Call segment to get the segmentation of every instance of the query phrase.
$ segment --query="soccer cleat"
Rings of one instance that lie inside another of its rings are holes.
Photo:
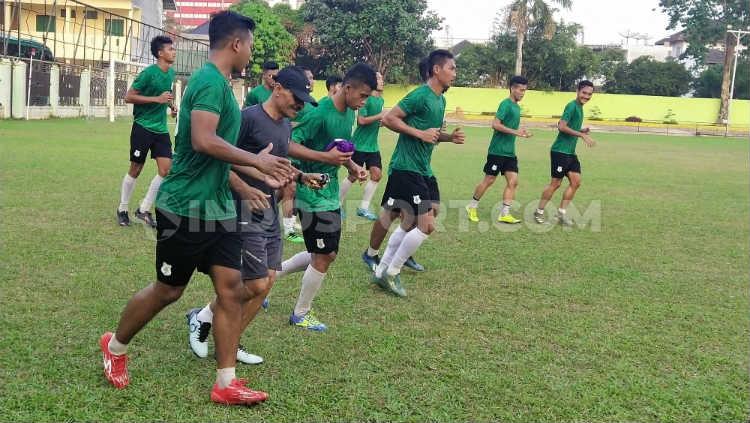
[[[304,242],[304,238],[295,232],[289,232],[288,234],[287,232],[285,239],[293,243],[300,243]]]
[[[399,297],[406,297],[407,294],[405,289],[401,283],[399,274],[395,275],[391,275],[385,274],[382,279],[384,280],[388,290],[395,295]]]
[[[557,222],[558,223],[563,226],[567,227],[571,227],[575,226],[575,224],[573,220],[569,218],[564,214],[558,212],[556,216]]]
[[[498,222],[510,224],[517,224],[523,222],[509,214],[504,216],[499,216],[497,220]]]
[[[213,402],[226,405],[251,405],[266,401],[269,397],[267,393],[260,391],[255,391],[247,387],[242,379],[234,379],[228,386],[223,389],[219,389],[218,384],[214,385],[210,395],[210,398]]]
[[[380,261],[379,255],[371,256],[368,255],[366,250],[362,255],[362,259],[363,261],[370,271],[374,272],[378,265],[379,265]]]
[[[109,350],[108,345],[111,339],[114,335],[110,332],[106,332],[101,337],[99,342],[103,357],[104,374],[106,379],[114,386],[119,389],[125,388],[129,383],[129,376],[127,368],[128,357],[125,354],[119,355],[112,354]]]
[[[261,306],[263,309],[263,310],[267,312],[269,307],[269,299],[267,298],[265,298],[262,303]]]
[[[425,267],[419,263],[416,262],[414,258],[411,255],[404,264],[404,266],[418,272],[422,272],[425,271]]]
[[[251,365],[255,365],[263,363],[264,359],[257,355],[249,353],[244,346],[240,344],[237,351],[237,361],[242,363]]]
[[[469,220],[476,223],[480,221],[478,216],[477,209],[478,208],[469,207],[471,206],[467,205],[466,204],[465,209],[467,212]]]
[[[149,211],[143,212],[142,213],[138,207],[135,212],[135,217],[153,228],[156,228],[156,222],[152,215]]]
[[[195,308],[190,310],[186,313],[186,317],[189,331],[189,345],[193,353],[200,358],[206,358],[208,354],[208,344],[207,340],[211,327],[211,322],[202,322],[196,318],[202,308]]]
[[[313,316],[312,311],[310,311],[305,315],[300,317],[295,315],[293,312],[290,316],[290,325],[296,326],[308,330],[321,332],[327,329],[326,325],[321,322]]]
[[[130,221],[129,216],[127,211],[119,211],[118,209],[117,213],[118,223],[121,226],[130,226]]]
[[[543,212],[541,213],[537,211],[535,211],[534,214],[534,219],[537,224],[544,224],[546,223],[545,216]]]
[[[373,221],[377,220],[378,216],[371,212],[370,210],[361,208],[357,208],[356,212],[357,216],[362,217],[368,220]]]

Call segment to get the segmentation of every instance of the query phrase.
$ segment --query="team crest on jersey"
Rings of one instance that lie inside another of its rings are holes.
[[[160,270],[163,275],[166,276],[171,276],[172,266],[169,264],[165,262],[163,262],[163,263]]]
[[[421,203],[421,199],[419,195],[415,195],[414,197],[413,195],[413,201],[415,205],[417,205]]]
[[[389,206],[393,206],[395,202],[394,198],[389,197],[387,201],[387,205]]]
[[[321,249],[326,247],[323,239],[317,239],[317,247]]]
[[[562,166],[558,166],[557,168],[557,172],[562,172],[563,170]]]
[[[492,165],[492,170],[495,171],[498,169],[497,165]]]
[[[141,153],[139,150],[135,150],[133,155],[135,156],[133,157],[140,157]]]

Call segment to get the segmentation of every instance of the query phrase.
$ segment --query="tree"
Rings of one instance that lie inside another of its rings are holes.
[[[529,28],[534,26],[544,28],[544,33],[551,37],[555,30],[555,23],[553,19],[553,14],[554,10],[548,3],[543,0],[514,0],[508,10],[506,17],[506,23],[508,27],[515,29],[516,39],[516,56],[515,73],[520,75],[523,68],[523,47]],[[551,0],[566,9],[570,9],[572,4],[571,0]]]
[[[618,48],[608,48],[594,53],[597,65],[594,71],[593,78],[602,78],[605,82],[613,80],[615,72],[619,66],[626,63],[626,54],[625,50]]]
[[[689,71],[681,64],[675,61],[659,62],[648,56],[638,58],[629,64],[620,64],[614,74],[614,79],[605,83],[605,90],[610,93],[618,93],[674,97],[686,94],[689,90],[692,77]]]
[[[459,71],[455,83],[456,86],[486,87],[505,85],[504,83],[513,66],[514,54],[509,50],[503,50],[498,43],[493,41],[486,44],[473,44],[463,50],[456,60]]]
[[[249,69],[251,76],[258,76],[261,72],[261,66],[264,61],[271,60],[284,64],[290,63],[292,58],[295,45],[295,37],[288,32],[264,0],[243,0],[230,8],[243,15],[251,17],[256,23],[256,28],[254,34],[253,54]]]
[[[704,63],[707,51],[710,46],[723,43],[725,47],[725,56],[722,79],[721,92],[721,105],[717,121],[722,124],[727,118],[732,62],[734,56],[736,40],[734,36],[726,32],[728,26],[744,29],[750,25],[750,3],[746,0],[660,0],[659,4],[661,8],[670,18],[668,29],[683,27],[686,40],[689,44],[684,56],[696,59],[699,63]],[[743,44],[748,46],[748,38],[745,37]]]
[[[334,70],[341,72],[357,61],[363,61],[371,64],[390,82],[403,80],[418,73],[416,66],[420,58],[427,54],[432,47],[430,36],[431,32],[440,28],[441,19],[433,12],[428,10],[427,0],[309,0],[302,11],[304,21],[315,25],[315,40],[322,52],[330,58]]]
[[[598,65],[598,61],[592,50],[586,47],[579,46],[576,42],[576,36],[581,29],[580,25],[574,24],[567,25],[566,24],[555,25],[555,31],[551,34],[545,34],[544,29],[540,27],[530,32],[528,40],[526,44],[528,53],[525,62],[525,76],[529,79],[531,88],[538,89],[552,89],[564,91],[572,90],[578,81],[594,73]]]
[[[723,71],[723,66],[717,64],[708,66],[693,82],[694,96],[702,98],[721,98],[721,87]],[[743,99],[750,99],[750,60],[745,59],[738,62],[737,73],[735,79],[734,98]]]

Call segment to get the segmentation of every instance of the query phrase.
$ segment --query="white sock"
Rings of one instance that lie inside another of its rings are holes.
[[[467,207],[472,208],[478,208],[479,202],[480,201],[473,198],[472,199]]]
[[[510,212],[511,205],[504,203],[503,203],[501,211],[501,216],[505,216],[509,214]]]
[[[120,204],[118,208],[119,211],[128,211],[128,204],[135,186],[136,178],[131,177],[129,174],[126,174],[123,179],[121,187],[121,199]]]
[[[558,208],[558,213],[562,215],[564,215],[566,212],[566,210],[561,208]]]
[[[377,188],[378,183],[371,180],[369,180],[366,184],[364,188],[363,197],[359,207],[362,209],[367,210],[369,209],[371,200]]]
[[[395,254],[402,242],[407,232],[402,229],[400,224],[395,231],[391,235],[388,240],[387,246],[381,258],[380,263],[376,269],[375,275],[380,278],[388,267]]]
[[[387,272],[388,275],[396,275],[400,273],[402,267],[409,257],[413,255],[428,236],[417,228],[414,228],[406,234],[388,267]]]
[[[114,334],[110,339],[108,344],[108,348],[111,353],[115,355],[122,355],[127,353],[127,345],[119,342],[116,338]]]
[[[310,264],[303,275],[300,293],[294,309],[294,314],[299,317],[306,315],[310,311],[312,302],[320,288],[325,274],[318,271]]]
[[[295,219],[294,217],[288,218],[285,217],[281,220],[283,220],[283,225],[285,234],[287,234],[291,232],[294,232],[294,227]]]
[[[539,214],[544,214],[544,209],[537,208],[536,213]]]
[[[339,198],[340,202],[343,206],[343,202],[349,190],[353,184],[348,178],[344,178],[344,180],[340,182],[340,184],[339,191],[340,189]]]
[[[140,212],[148,212],[150,211],[160,187],[163,180],[161,176],[157,174],[152,180],[146,195],[142,201],[139,208]]]
[[[213,312],[210,308],[210,303],[209,303],[200,311],[196,317],[198,321],[212,323],[213,316]]]
[[[304,251],[298,253],[290,258],[284,261],[281,266],[283,268],[279,271],[277,271],[277,280],[289,274],[301,271],[307,268],[311,264],[312,258],[311,253]]]
[[[376,249],[374,249],[370,247],[368,247],[367,252],[366,254],[370,257],[375,257],[380,252]]]
[[[230,385],[230,383],[236,378],[235,367],[230,367],[232,368],[227,368],[217,369],[217,376],[216,383],[220,389],[223,389]]]

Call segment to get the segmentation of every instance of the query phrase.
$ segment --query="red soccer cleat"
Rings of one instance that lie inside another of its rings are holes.
[[[128,360],[127,355],[115,355],[110,352],[108,348],[108,344],[113,336],[112,332],[106,332],[101,336],[99,344],[103,355],[104,374],[107,380],[114,386],[119,389],[125,388],[129,383],[129,376],[127,368],[127,364]]]
[[[217,384],[214,385],[210,395],[211,401],[226,405],[253,405],[265,401],[269,397],[267,393],[260,391],[255,391],[245,386],[246,381],[243,379],[235,379],[225,388],[220,390]]]

